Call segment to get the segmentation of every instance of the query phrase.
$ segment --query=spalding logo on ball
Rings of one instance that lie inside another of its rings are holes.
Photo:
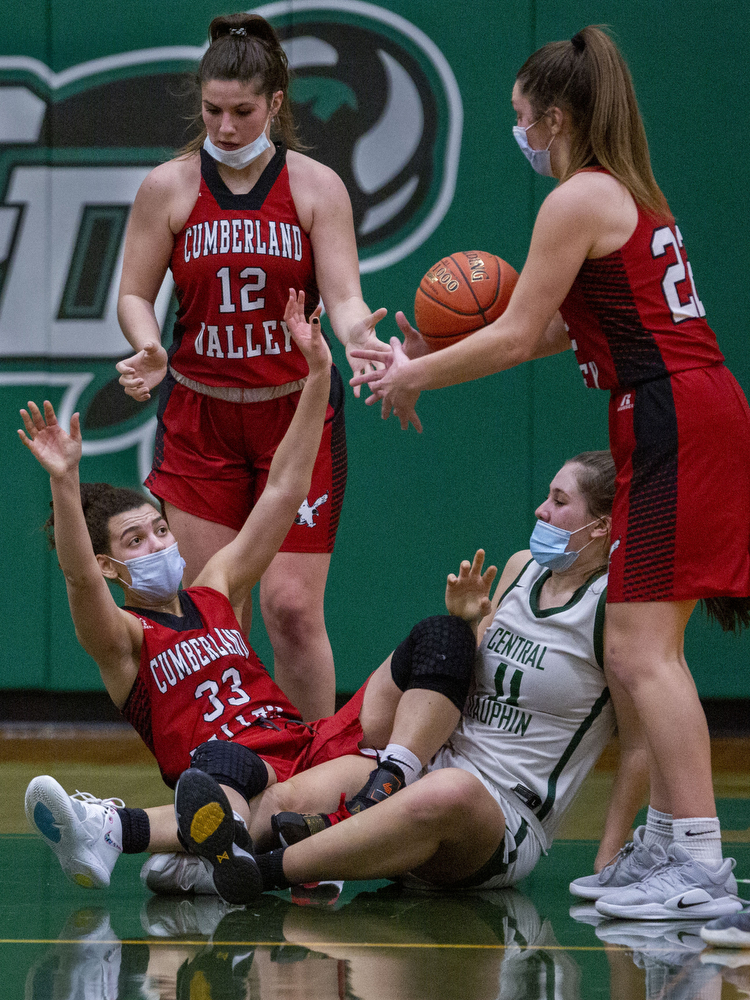
[[[414,309],[416,326],[429,349],[434,351],[451,345],[494,321],[504,312],[519,276],[512,266],[494,254],[479,251],[457,252],[443,258],[430,268],[421,281],[415,297]]]

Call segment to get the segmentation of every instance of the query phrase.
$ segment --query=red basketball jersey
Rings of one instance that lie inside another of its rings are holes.
[[[604,257],[585,260],[560,310],[568,328],[573,347],[587,386],[605,389],[627,388],[680,371],[717,364],[724,360],[713,332],[705,320],[705,310],[698,296],[680,232],[673,219],[658,218],[639,209],[636,230],[622,248]]]
[[[198,587],[180,592],[183,617],[137,609],[126,609],[142,622],[143,642],[139,672],[122,713],[153,752],[167,784],[173,786],[179,776],[190,764],[190,751],[211,738],[233,739],[252,726],[281,717],[301,722],[301,715],[271,678],[244,636],[228,599],[212,588]]]
[[[201,189],[188,221],[176,239],[171,262],[179,306],[169,361],[178,373],[201,383],[213,386],[252,387],[273,386],[295,381],[308,373],[307,362],[291,338],[283,318],[290,288],[304,291],[308,316],[319,302],[311,244],[300,223],[290,189],[285,147],[280,145],[253,189],[245,195],[232,195],[220,177],[215,161],[201,149]]]

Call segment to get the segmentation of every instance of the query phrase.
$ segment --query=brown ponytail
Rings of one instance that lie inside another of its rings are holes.
[[[282,139],[289,149],[300,149],[289,98],[290,75],[287,57],[276,32],[270,23],[258,15],[246,13],[237,13],[214,18],[209,27],[209,45],[199,65],[197,83],[199,87],[212,80],[236,80],[254,85],[270,104],[274,93],[281,90],[283,94],[282,104],[276,118],[271,122],[271,136]],[[182,154],[195,153],[201,148],[206,136],[205,126],[198,115],[196,120],[200,133],[183,148]]]
[[[566,180],[583,167],[597,165],[605,168],[627,188],[637,203],[652,214],[669,218],[668,205],[653,176],[647,142],[629,70],[618,48],[601,27],[587,26],[567,41],[550,43],[533,54],[520,69],[517,79],[521,92],[529,101],[536,117],[541,117],[554,106],[567,111],[572,120],[572,136],[570,161],[561,182]]]

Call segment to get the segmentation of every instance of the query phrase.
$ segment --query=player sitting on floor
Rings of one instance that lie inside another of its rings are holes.
[[[272,462],[266,487],[238,536],[210,560],[191,588],[179,591],[183,564],[165,518],[141,493],[100,484],[79,484],[81,437],[78,416],[74,414],[69,434],[58,424],[51,404],[44,403],[44,415],[32,402],[22,413],[25,429],[19,436],[50,475],[53,500],[52,529],[78,639],[97,664],[112,700],[153,752],[169,787],[191,763],[222,781],[239,814],[262,843],[261,829],[270,829],[270,813],[256,796],[267,786],[319,763],[350,754],[346,768],[336,760],[330,779],[338,790],[355,797],[373,766],[373,754],[361,756],[361,748],[383,748],[383,769],[374,770],[362,795],[377,795],[382,785],[395,782],[389,755],[399,753],[401,777],[418,771],[455,727],[467,693],[475,647],[475,630],[459,617],[441,616],[421,624],[412,634],[412,643],[392,668],[390,658],[337,714],[307,726],[249,647],[237,623],[254,586],[277,551],[308,490],[328,400],[330,354],[317,324],[301,322],[303,301],[292,294],[286,319],[311,369],[294,418]],[[67,875],[83,886],[107,886],[119,852],[180,852],[173,806],[131,810],[86,794],[69,797],[53,777],[41,776],[32,781],[25,796],[28,819],[57,854]],[[203,866],[187,855],[161,854],[146,865],[147,884],[158,891],[178,891],[206,881]],[[125,608],[117,607],[106,581],[116,582],[125,591]],[[316,794],[300,808],[317,806],[320,796]],[[418,728],[430,734],[423,745]],[[388,745],[407,742],[411,750]]]
[[[274,827],[287,845],[263,854],[232,821],[230,804],[216,780],[197,769],[186,770],[177,784],[175,806],[183,843],[213,869],[214,887],[228,903],[250,903],[263,891],[328,879],[398,878],[413,886],[452,888],[496,888],[514,884],[528,875],[549,845],[565,811],[614,729],[613,698],[622,714],[627,765],[616,789],[605,832],[604,852],[621,843],[641,800],[646,759],[626,742],[637,732],[630,704],[615,683],[609,689],[602,659],[607,560],[615,468],[608,453],[581,454],[566,464],[553,479],[548,499],[539,507],[530,551],[516,553],[509,561],[497,587],[492,609],[479,625],[481,640],[475,664],[473,688],[456,731],[430,762],[423,777],[382,801],[376,809],[344,809],[332,815],[274,815]],[[288,809],[314,775],[310,772],[268,789],[263,798]],[[471,564],[463,563],[458,577],[449,577],[448,589],[481,579],[482,551]]]

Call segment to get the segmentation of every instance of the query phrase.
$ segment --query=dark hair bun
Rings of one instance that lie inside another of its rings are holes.
[[[278,37],[270,23],[260,16],[253,14],[239,13],[214,18],[209,27],[209,39],[212,44],[219,39],[228,36],[233,38],[240,42],[246,38],[251,37],[265,43],[272,48],[276,48],[280,45]]]

